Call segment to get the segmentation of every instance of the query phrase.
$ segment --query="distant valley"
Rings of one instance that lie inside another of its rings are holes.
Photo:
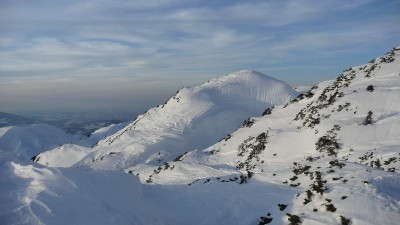
[[[83,113],[77,112],[73,113],[69,112],[60,113],[27,113],[27,116],[23,116],[10,113],[0,112],[0,127],[15,126],[27,126],[35,124],[46,124],[54,126],[59,128],[63,130],[68,133],[75,134],[85,135],[89,135],[99,128],[108,126],[112,124],[116,124],[121,123],[127,121],[128,116],[122,115],[110,116],[109,114],[105,115],[98,114],[94,113]],[[132,114],[132,119],[134,116]]]

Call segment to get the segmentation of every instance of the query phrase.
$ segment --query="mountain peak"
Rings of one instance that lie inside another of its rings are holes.
[[[247,69],[243,70],[241,70],[234,72],[228,73],[227,76],[259,76],[266,77],[276,80],[276,79],[269,76],[258,71]]]
[[[184,152],[196,149],[203,149],[219,140],[236,129],[250,116],[259,116],[268,106],[284,104],[299,94],[287,84],[256,71],[243,70],[213,79],[199,86],[188,88],[183,88],[163,105],[151,109],[123,129],[106,139],[102,140],[94,147],[95,151],[88,154],[89,155],[78,164],[89,164],[95,167],[126,169],[138,164],[148,163],[158,165],[174,159]],[[56,150],[42,154],[39,163],[53,165],[61,165],[57,162],[50,162],[46,159],[55,158],[52,154],[58,154]],[[111,152],[120,157],[117,164],[108,156]],[[130,168],[135,172],[141,172],[134,168]]]
[[[213,102],[226,103],[238,105],[240,104],[244,107],[249,107],[259,111],[264,109],[272,105],[277,105],[281,104],[294,96],[299,95],[291,86],[284,82],[259,72],[251,70],[242,70],[236,72],[230,73],[224,76],[215,78],[202,85],[188,89],[191,91],[207,98]]]
[[[233,83],[242,81],[251,82],[251,81],[256,82],[260,82],[258,81],[264,82],[266,81],[276,83],[280,83],[284,84],[285,82],[279,80],[257,71],[253,70],[239,70],[241,71],[232,72],[220,77],[214,78],[212,79],[203,85],[209,84],[226,83]]]

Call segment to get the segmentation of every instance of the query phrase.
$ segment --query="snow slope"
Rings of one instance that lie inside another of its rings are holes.
[[[120,124],[115,124],[98,129],[89,137],[78,135],[74,135],[67,133],[60,129],[50,125],[44,124],[38,124],[22,127],[13,126],[0,128],[0,153],[4,153],[4,157],[15,156],[24,161],[34,159],[35,161],[39,161],[41,157],[41,153],[52,152],[61,149],[65,149],[62,154],[50,155],[54,157],[58,157],[58,160],[61,161],[61,166],[70,166],[87,155],[92,150],[91,147],[100,140],[106,138],[119,130],[127,124],[125,122]]]
[[[307,224],[346,224],[350,221],[354,224],[397,224],[400,219],[400,177],[398,171],[400,164],[400,65],[399,48],[395,48],[385,55],[375,59],[366,64],[348,69],[335,80],[323,82],[302,94],[284,106],[278,106],[268,111],[264,117],[256,118],[252,126],[239,129],[228,138],[202,151],[193,151],[184,155],[181,159],[168,163],[168,169],[147,167],[140,175],[140,179],[149,183],[168,184],[189,183],[193,186],[203,186],[209,183],[222,183],[231,182],[247,184],[262,182],[266,184],[279,184],[293,188],[297,192],[287,204],[290,209],[285,211],[291,215],[273,214],[264,217],[267,222],[272,216],[277,224],[290,219],[298,219]],[[266,203],[265,211],[270,211],[275,205]]]
[[[41,154],[38,162],[44,165],[55,166],[72,166],[74,159],[78,165],[90,165],[97,168],[110,169],[124,169],[134,165],[147,164],[160,165],[175,158],[185,152],[206,147],[221,139],[238,128],[243,121],[250,116],[259,116],[266,107],[287,102],[298,94],[290,86],[283,82],[258,72],[244,70],[211,80],[200,86],[192,88],[184,88],[179,91],[168,101],[164,105],[153,108],[113,135],[100,141],[91,151],[76,151],[77,147],[69,148],[65,146],[59,149]],[[71,153],[75,151],[79,156],[69,156],[67,165],[62,156],[67,152]],[[82,158],[83,152],[90,152],[86,157]],[[77,159],[82,159],[79,163]]]
[[[176,135],[181,123],[177,123],[175,127],[163,122],[166,117],[151,116],[162,110],[181,110],[179,106],[196,88],[182,90],[163,107],[153,109],[114,135],[101,141],[82,161],[69,168],[46,167],[10,156],[1,158],[0,182],[0,221],[6,224],[298,224],[397,224],[400,219],[400,151],[400,46],[366,64],[348,69],[335,80],[323,82],[284,105],[278,105],[263,112],[264,116],[250,119],[243,126],[221,140],[206,147],[188,149],[179,155],[170,146],[180,146],[172,142],[162,142],[169,138],[179,142]],[[146,121],[162,136],[153,135],[140,124]],[[149,138],[139,144],[130,142],[138,133]],[[141,148],[152,141],[165,144],[165,147],[154,145],[157,150]],[[203,107],[201,97],[193,106],[196,110]],[[223,97],[218,97],[209,102],[224,102]],[[4,156],[12,153],[2,150]],[[148,156],[143,151],[154,153]],[[265,96],[259,93],[251,96]],[[219,83],[216,89],[221,90]]]
[[[258,198],[283,199],[290,200],[288,193],[294,194],[292,190],[275,185],[266,186],[262,183],[244,186],[232,184],[222,187],[216,183],[205,187],[190,187],[186,185],[164,186],[150,186],[141,184],[136,177],[117,171],[101,171],[84,168],[46,168],[35,165],[26,165],[13,162],[9,162],[2,166],[0,173],[2,181],[8,181],[2,184],[0,195],[2,202],[0,206],[0,221],[4,224],[98,224],[202,224],[246,224],[255,223],[258,215],[264,213],[263,204]],[[255,193],[245,198],[232,196],[239,196],[243,193]],[[242,215],[242,211],[246,208],[254,209]]]
[[[74,142],[78,141],[79,138],[66,133],[58,128],[49,125],[41,124],[38,124],[25,127],[6,127],[0,128],[0,149],[4,152],[11,153],[25,160],[29,160],[41,152],[50,150],[65,143]]]
[[[101,140],[110,136],[114,134],[127,125],[129,123],[125,123],[115,124],[105,127],[99,129],[93,132],[89,137],[76,135],[74,136],[79,138],[77,138],[73,141],[68,141],[69,137],[63,141],[60,145],[55,148],[50,148],[40,152],[35,155],[35,162],[40,163],[46,166],[55,166],[48,162],[57,162],[57,167],[68,167],[72,166],[77,162],[81,160],[86,157],[89,153],[93,151],[92,147]]]

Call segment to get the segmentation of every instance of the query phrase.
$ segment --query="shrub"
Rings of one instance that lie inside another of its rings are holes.
[[[225,141],[229,140],[232,136],[233,135],[229,134],[227,135],[222,139]]]
[[[392,157],[388,159],[389,160],[384,161],[384,165],[388,165],[392,163],[393,162],[397,162],[397,158],[396,157]]]
[[[270,213],[268,213],[267,216],[260,217],[260,220],[259,225],[263,225],[268,224],[271,222],[272,222],[273,218],[272,218]]]
[[[305,198],[303,204],[305,205],[312,201],[312,198],[314,194],[313,194],[311,190],[307,190],[306,192],[307,196],[307,198]]]
[[[336,207],[332,204],[327,204],[326,206],[326,210],[331,212],[335,212],[336,211]]]
[[[351,224],[351,220],[346,218],[342,216],[340,216],[341,220],[341,225],[350,225]]]
[[[290,184],[289,186],[293,187],[297,187],[302,183],[298,183],[294,184]]]
[[[271,107],[266,109],[262,114],[262,116],[269,115],[271,114],[273,109],[274,109],[274,106]]]
[[[189,152],[184,152],[184,153],[176,157],[173,161],[177,162],[178,161],[182,161],[184,156]]]
[[[366,90],[370,92],[373,92],[374,90],[374,86],[372,85],[368,85],[370,86],[367,86]]]
[[[39,161],[40,157],[39,158],[37,154],[35,157],[34,155],[31,159],[31,161],[35,162]]]
[[[298,175],[304,173],[308,173],[308,172],[311,167],[310,165],[305,165],[303,166],[299,164],[298,163],[292,171],[294,174]]]
[[[334,160],[333,160],[329,162],[330,166],[330,168],[334,167],[335,166],[339,167],[340,169],[347,164],[340,162],[336,159]]]
[[[290,223],[290,225],[298,225],[302,223],[302,221],[300,217],[296,215],[293,215],[288,213],[286,214],[289,218],[288,219]]]
[[[278,204],[278,206],[280,210],[281,211],[285,210],[287,207],[287,205],[283,204]]]
[[[321,172],[319,171],[315,171],[315,180],[313,184],[311,184],[311,189],[317,193],[321,194],[322,195],[327,189],[328,188],[324,185],[327,181],[326,180],[322,180]]]
[[[372,118],[373,112],[371,111],[369,111],[365,119],[363,124],[366,125],[372,124]]]
[[[243,184],[248,182],[248,177],[243,175],[240,175],[240,184]]]
[[[248,127],[249,128],[254,124],[255,120],[251,118],[247,118],[249,119],[246,119],[243,123],[242,127]]]
[[[337,154],[336,150],[339,149],[339,146],[337,142],[336,138],[328,135],[326,135],[319,138],[315,145],[316,145],[316,149],[320,152],[326,152],[331,156],[336,156]]]

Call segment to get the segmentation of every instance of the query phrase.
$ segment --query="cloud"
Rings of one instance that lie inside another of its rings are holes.
[[[28,94],[30,90],[46,90],[37,101],[41,101],[48,95],[60,96],[56,90],[69,89],[76,97],[87,91],[96,91],[100,99],[107,99],[111,96],[117,99],[129,94],[134,105],[140,91],[126,91],[129,85],[145,93],[154,93],[154,87],[148,90],[141,88],[159,84],[162,93],[173,92],[182,86],[198,84],[215,76],[242,69],[256,69],[292,83],[312,83],[332,77],[344,68],[381,54],[398,43],[400,35],[400,15],[396,12],[400,5],[394,1],[361,0],[338,3],[332,0],[324,1],[214,1],[210,2],[196,1],[159,0],[121,1],[100,0],[80,1],[75,0],[41,1],[12,1],[5,0],[0,2],[0,85],[2,96],[16,96],[15,92]],[[30,86],[20,83],[29,82]]]

